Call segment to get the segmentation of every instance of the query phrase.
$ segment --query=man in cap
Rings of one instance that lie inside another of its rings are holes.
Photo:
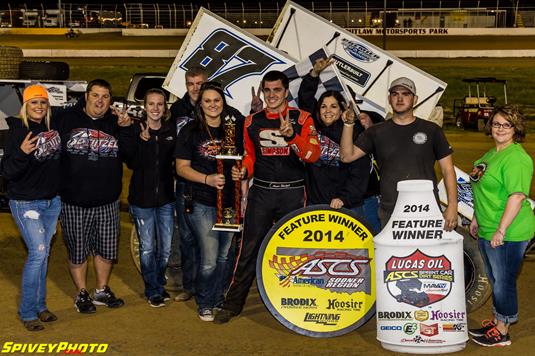
[[[410,79],[405,77],[399,77],[390,84],[388,100],[393,112],[392,119],[371,127],[359,136],[356,142],[352,142],[355,115],[351,112],[343,117],[345,123],[341,141],[341,161],[350,162],[359,158],[366,154],[373,153],[379,165],[381,199],[379,212],[382,228],[386,225],[393,211],[397,198],[397,182],[404,180],[419,179],[427,179],[433,181],[438,202],[434,164],[438,161],[445,184],[448,198],[448,206],[444,213],[445,229],[449,231],[456,227],[457,221],[457,201],[456,178],[452,160],[452,150],[443,132],[439,126],[431,122],[418,118],[414,114],[414,107],[418,99],[414,82]]]

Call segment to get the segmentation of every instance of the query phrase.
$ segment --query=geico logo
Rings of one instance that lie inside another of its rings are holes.
[[[418,276],[418,271],[393,271],[391,272],[385,271],[385,282],[394,281],[402,279],[413,278],[417,278]]]
[[[291,272],[292,275],[315,276],[324,275],[328,273],[331,276],[356,276],[360,274],[359,264],[368,264],[367,260],[337,259],[315,259],[307,262],[295,270]]]
[[[399,312],[378,312],[377,315],[379,319],[411,319],[411,312],[403,311]]]
[[[381,325],[380,330],[392,330],[401,331],[402,329],[402,327],[398,325],[391,325],[389,326],[382,326]]]
[[[317,306],[316,302],[316,298],[281,298],[281,305],[288,306]]]
[[[438,310],[432,310],[431,313],[431,319],[433,320],[454,319],[461,320],[459,319],[464,319],[466,315],[466,312],[460,312],[455,310],[451,311],[445,312]]]
[[[362,306],[363,302],[358,302],[353,300],[347,301],[340,301],[337,299],[329,299],[327,309],[350,309],[348,308],[360,310]]]
[[[279,130],[267,129],[260,131],[259,135],[260,141],[260,145],[263,147],[283,147],[288,146],[288,145],[283,136],[281,135]]]

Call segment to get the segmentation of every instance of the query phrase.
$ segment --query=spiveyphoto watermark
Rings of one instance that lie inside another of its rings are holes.
[[[0,353],[50,353],[73,354],[96,353],[104,353],[108,350],[109,344],[89,343],[72,343],[68,342],[48,343],[26,343],[4,342]]]

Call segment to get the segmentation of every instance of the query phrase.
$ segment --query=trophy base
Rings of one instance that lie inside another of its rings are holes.
[[[241,232],[243,228],[243,225],[241,224],[231,224],[217,223],[213,226],[212,230],[218,231],[235,232]]]

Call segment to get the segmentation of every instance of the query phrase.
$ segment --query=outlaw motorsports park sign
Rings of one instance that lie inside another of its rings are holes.
[[[276,319],[288,328],[303,335],[317,337],[330,337],[345,334],[363,325],[375,312],[375,283],[373,234],[357,215],[345,209],[335,210],[326,205],[318,205],[300,209],[285,216],[268,232],[260,249],[257,265],[257,280],[260,293],[267,307]]]

